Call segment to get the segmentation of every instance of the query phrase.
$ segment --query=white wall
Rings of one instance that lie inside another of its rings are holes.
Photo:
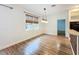
[[[66,21],[66,36],[68,36],[68,11],[61,11],[63,12],[56,13],[49,16],[48,17],[48,23],[47,30],[47,34],[57,35],[57,20],[60,19],[65,19]]]
[[[12,10],[6,7],[2,6],[0,6],[0,49],[2,49],[14,44],[21,41],[26,40],[33,37],[43,33],[45,32],[43,31],[40,29],[41,30],[37,30],[33,31],[35,30],[31,31],[26,31],[24,25],[25,27],[25,20],[24,9],[18,5],[8,5],[11,6],[15,9],[12,9]]]

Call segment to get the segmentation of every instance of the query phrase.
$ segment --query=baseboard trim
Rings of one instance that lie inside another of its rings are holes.
[[[45,33],[40,33],[42,34],[38,34],[37,36],[29,38],[30,39],[24,39],[13,43],[5,46],[2,48],[0,50],[2,50],[15,45],[25,41],[28,41],[34,38],[38,37],[42,35],[45,35]]]

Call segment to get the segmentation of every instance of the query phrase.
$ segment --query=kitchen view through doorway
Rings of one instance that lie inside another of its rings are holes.
[[[57,24],[57,35],[61,36],[65,36],[65,28],[66,30],[65,25],[65,19],[58,19]]]

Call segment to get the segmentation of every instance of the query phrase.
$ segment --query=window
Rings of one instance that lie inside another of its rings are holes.
[[[25,23],[26,21],[25,28],[27,30],[35,30],[39,29],[38,17],[37,17],[30,15],[26,14],[26,19]]]

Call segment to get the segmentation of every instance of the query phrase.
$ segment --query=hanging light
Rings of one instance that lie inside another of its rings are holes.
[[[44,15],[41,21],[41,22],[46,23],[48,23],[47,18],[46,12],[46,8],[44,8]]]

